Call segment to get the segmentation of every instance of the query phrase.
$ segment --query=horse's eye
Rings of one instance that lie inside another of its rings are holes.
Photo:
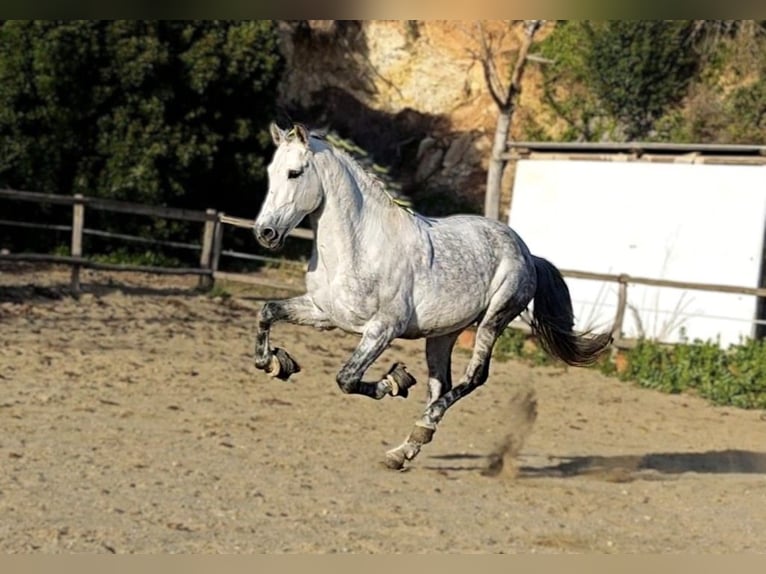
[[[288,179],[294,179],[299,177],[303,173],[303,169],[299,169],[295,170],[296,169],[292,169],[288,170]]]

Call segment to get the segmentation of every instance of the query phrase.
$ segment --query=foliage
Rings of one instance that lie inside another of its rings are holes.
[[[156,251],[151,250],[137,251],[130,250],[123,247],[109,252],[108,254],[102,254],[96,255],[91,258],[94,261],[103,263],[124,264],[161,267],[170,268],[182,266],[182,262],[175,258],[166,256]]]
[[[587,68],[592,77],[592,86],[606,110],[624,126],[625,135],[628,140],[644,138],[649,135],[654,123],[669,106],[680,102],[697,67],[697,55],[690,40],[693,22],[660,20],[648,21],[624,21],[620,20],[596,24],[583,23],[588,40]]]
[[[520,330],[508,327],[501,334],[498,338],[493,349],[494,355],[502,360],[509,357],[519,358],[523,358],[523,344],[527,336]]]
[[[217,283],[206,292],[206,296],[212,299],[220,299],[227,300],[231,298],[232,294],[224,287]]]
[[[595,367],[608,376],[616,376],[625,381],[633,381],[641,386],[669,393],[693,393],[705,398],[718,405],[729,405],[744,408],[766,408],[766,340],[749,340],[722,350],[716,341],[695,341],[688,344],[669,345],[643,339],[634,348],[623,352],[626,367],[618,371],[613,361],[606,355]],[[534,339],[517,329],[509,328],[502,333],[495,346],[495,357],[501,360],[516,358],[533,365],[549,365],[558,363],[533,343]]]
[[[588,36],[582,23],[574,21],[558,22],[552,33],[538,45],[540,53],[552,62],[542,66],[543,114],[549,116],[548,124],[552,124],[556,119],[563,120],[566,127],[562,133],[557,135],[556,139],[568,141],[594,141],[601,140],[615,128],[591,85],[591,79],[588,69]],[[535,125],[536,139],[547,139],[541,132],[541,127],[536,120]]]
[[[669,107],[679,103],[686,93],[687,87],[697,68],[698,56],[691,41],[693,21],[607,21],[603,22],[569,21],[559,24],[554,31],[541,45],[541,52],[554,63],[543,67],[544,100],[551,110],[568,124],[564,139],[596,140],[604,138],[634,140],[650,136],[655,123]]]
[[[542,65],[542,108],[538,114],[523,118],[525,138],[539,140],[591,141],[643,139],[657,141],[758,144],[766,144],[766,21],[677,20],[673,21],[560,21],[539,46],[539,52],[552,62]]]
[[[690,344],[668,346],[645,340],[627,353],[627,369],[620,375],[620,379],[636,381],[639,385],[672,393],[693,392],[719,405],[731,405],[744,408],[766,408],[766,340],[749,340],[724,350],[715,342],[696,341]]]
[[[272,21],[5,21],[0,24],[0,186],[63,194],[79,193],[152,204],[196,208],[212,207],[232,212],[254,212],[259,202],[253,191],[266,188],[264,158],[270,144],[267,125],[272,117],[282,62],[278,49],[276,27]],[[170,232],[151,225],[143,228],[143,234],[165,235]]]
[[[559,361],[548,354],[537,343],[535,338],[516,328],[508,327],[503,332],[497,340],[494,349],[494,356],[502,360],[506,360],[510,358],[517,358],[535,366],[543,366],[557,364]]]
[[[751,144],[766,145],[766,28],[763,23],[756,24],[751,21],[752,26],[738,29],[736,35],[720,38],[713,46],[707,46],[706,65],[701,74],[693,81],[684,107],[663,119],[660,131],[665,138],[677,141]]]

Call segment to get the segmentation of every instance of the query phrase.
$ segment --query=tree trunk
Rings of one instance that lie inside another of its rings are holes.
[[[485,216],[494,219],[499,219],[499,212],[501,188],[502,179],[506,161],[501,159],[501,155],[506,152],[506,145],[510,131],[512,110],[508,111],[501,111],[498,116],[496,126],[488,169],[487,180],[487,186],[485,198]]]
[[[499,213],[503,173],[507,162],[502,156],[505,153],[517,100],[521,91],[521,83],[529,49],[533,41],[535,34],[542,24],[543,20],[533,20],[528,22],[525,27],[525,33],[513,71],[507,93],[504,98],[500,98],[495,95],[495,99],[499,106],[499,111],[488,169],[485,202],[485,216],[494,219],[499,219]]]

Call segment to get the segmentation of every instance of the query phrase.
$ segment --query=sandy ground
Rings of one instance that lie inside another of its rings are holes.
[[[78,300],[65,295],[65,271],[0,266],[0,552],[234,553],[425,552],[766,552],[766,417],[763,412],[714,407],[695,397],[663,395],[580,369],[531,368],[513,361],[493,361],[489,383],[450,410],[434,439],[404,473],[385,469],[381,463],[385,450],[401,442],[424,404],[425,373],[422,341],[395,343],[372,370],[380,374],[401,359],[420,382],[406,399],[372,400],[340,393],[333,376],[357,341],[353,336],[278,325],[272,339],[302,362],[303,371],[286,384],[255,371],[251,359],[256,299],[246,297],[216,298],[192,292],[194,280],[84,273],[88,291]],[[466,352],[455,354],[456,372],[466,364]],[[518,454],[500,454],[510,438]]]

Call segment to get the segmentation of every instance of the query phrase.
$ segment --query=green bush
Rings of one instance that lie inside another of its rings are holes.
[[[698,55],[689,39],[694,21],[663,21],[567,21],[559,23],[553,33],[540,44],[540,51],[553,62],[543,67],[543,100],[548,112],[565,121],[567,128],[561,136],[564,140],[641,139],[650,135],[657,120],[672,106],[680,102],[697,70]]]
[[[722,350],[717,343],[698,341],[688,344],[670,346],[650,341],[642,341],[627,353],[628,367],[619,377],[624,380],[632,380],[643,386],[672,393],[692,392],[720,405],[730,405],[745,408],[766,408],[766,343],[762,340],[749,340]]]
[[[0,186],[68,195],[75,193],[143,203],[199,209],[211,208],[254,216],[266,188],[266,157],[272,152],[267,123],[274,117],[277,88],[283,65],[274,21],[162,21],[116,20],[78,21],[0,20]],[[180,240],[198,236],[197,226],[133,223],[129,229],[122,223],[119,232]],[[112,213],[88,212],[89,227],[118,230]],[[30,233],[15,232],[16,244],[26,247]]]
[[[182,267],[182,262],[173,257],[169,257],[155,251],[148,250],[142,251],[137,251],[126,248],[119,248],[107,254],[94,255],[91,259],[96,262],[105,263],[130,265],[151,266],[172,268],[177,267]]]
[[[649,341],[641,341],[638,346],[628,352],[628,369],[623,373],[622,378],[633,380],[642,386],[672,393],[682,392],[692,388],[711,387],[711,381],[719,379],[725,371],[718,346],[712,343],[697,343],[675,346],[668,346]]]
[[[512,358],[520,359],[530,364],[537,366],[543,366],[555,364],[557,360],[545,352],[537,342],[535,337],[517,329],[508,327],[500,336],[497,341],[493,350],[495,357],[501,360],[506,360]]]
[[[766,138],[766,22],[750,20],[725,21],[707,20],[658,20],[654,21],[559,21],[553,31],[535,47],[550,61],[540,67],[542,78],[542,105],[534,115],[520,116],[525,139],[577,141],[616,141],[636,139],[677,142],[763,144]]]
[[[716,36],[716,41],[705,48],[705,61],[699,74],[693,79],[686,99],[682,107],[674,109],[656,124],[658,139],[683,142],[730,144],[766,144],[766,24],[749,21],[731,21],[740,24],[739,33]]]
[[[747,340],[723,350],[716,341],[696,341],[686,344],[670,345],[642,339],[634,348],[621,352],[626,360],[627,368],[619,373],[608,354],[594,367],[609,376],[616,376],[622,380],[634,382],[641,386],[669,393],[691,393],[705,398],[717,405],[726,405],[744,408],[766,408],[766,340]],[[557,364],[556,360],[547,355],[538,345],[529,343],[535,339],[519,330],[509,328],[498,338],[493,355],[500,360],[515,358],[533,365]]]

